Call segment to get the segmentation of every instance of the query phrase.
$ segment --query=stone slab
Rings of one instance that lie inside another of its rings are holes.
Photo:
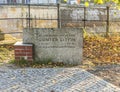
[[[23,43],[30,43],[34,44],[34,46],[35,60],[39,61],[40,60],[50,60],[54,62],[61,62],[69,64],[80,64],[82,60],[82,56],[83,42],[83,33],[82,28],[68,28],[56,29],[58,28],[54,29],[45,29],[35,28],[33,29],[24,29],[23,36]]]
[[[25,44],[22,42],[17,42],[13,45],[16,46],[33,46],[33,44]]]

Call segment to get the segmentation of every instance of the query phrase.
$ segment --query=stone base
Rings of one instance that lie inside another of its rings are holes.
[[[62,62],[66,64],[76,65],[81,64],[82,60],[83,52],[83,29],[81,28],[60,28],[62,29],[55,28],[51,29],[51,28],[44,29],[46,28],[33,28],[29,29],[25,28],[23,32],[23,43],[30,43],[34,44],[34,53],[35,53],[34,57],[35,61],[46,61],[50,60],[52,62]]]

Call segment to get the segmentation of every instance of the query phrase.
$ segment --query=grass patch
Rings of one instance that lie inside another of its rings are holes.
[[[24,60],[15,61],[17,60],[13,60],[9,63],[15,64],[17,66],[22,68],[25,67],[39,68],[49,68],[62,67],[69,67],[69,65],[67,65],[62,62],[51,62],[51,60],[50,59],[46,59],[38,61],[29,61],[22,59]]]

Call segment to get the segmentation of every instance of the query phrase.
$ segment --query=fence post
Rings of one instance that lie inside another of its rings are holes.
[[[86,7],[84,7],[84,30],[86,26]]]
[[[106,37],[110,36],[109,35],[109,6],[107,6],[107,19],[106,23],[107,21],[106,30]]]
[[[29,27],[29,31],[30,29],[30,25],[31,27],[30,22],[30,4],[28,4],[28,17]]]
[[[58,2],[57,7],[57,16],[58,16],[57,20],[58,24],[57,25],[59,29],[60,27],[60,4]]]

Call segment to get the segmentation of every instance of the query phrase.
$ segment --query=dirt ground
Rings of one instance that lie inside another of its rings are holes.
[[[92,69],[87,69],[89,72],[96,75],[109,82],[119,87],[120,87],[120,65],[106,65],[102,66],[98,66]]]
[[[115,85],[116,86],[120,87],[120,64],[110,64],[96,65],[97,66],[93,65],[92,61],[91,61],[88,59],[84,58],[83,61],[84,62],[80,65],[74,67],[81,68],[82,68],[95,75],[105,80],[106,81],[111,83]]]

